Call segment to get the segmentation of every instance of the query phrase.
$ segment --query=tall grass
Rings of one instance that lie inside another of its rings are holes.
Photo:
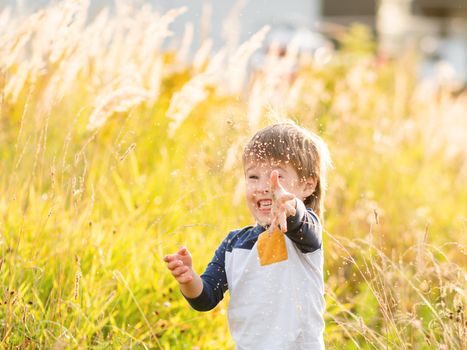
[[[291,47],[285,57],[265,56],[263,65],[248,76],[248,59],[260,46],[269,28],[265,28],[243,44],[213,51],[208,39],[187,59],[193,27],[188,26],[185,38],[170,38],[170,25],[185,9],[174,10],[162,15],[146,6],[137,9],[120,2],[115,11],[104,10],[89,20],[86,2],[63,1],[24,18],[6,9],[0,15],[0,167],[0,348],[93,348],[220,349],[232,347],[225,316],[226,300],[210,313],[197,313],[187,307],[161,258],[184,243],[193,252],[196,269],[201,272],[228,230],[252,223],[244,202],[240,157],[241,147],[258,127],[287,116],[320,133],[330,145],[335,167],[330,176],[325,231],[326,343],[330,349],[466,349],[466,280],[467,150],[464,139],[467,131],[467,94],[443,83],[436,85],[419,82],[416,76],[417,56],[409,52],[397,60],[385,60],[374,53],[374,43],[365,30],[357,26],[338,38],[343,48],[338,53],[328,49],[309,56]],[[163,50],[160,45],[170,39],[182,49]]]

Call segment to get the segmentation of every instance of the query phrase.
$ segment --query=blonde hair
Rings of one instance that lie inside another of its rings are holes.
[[[316,186],[314,191],[310,196],[305,199],[304,204],[315,212],[322,222],[324,211],[324,201],[327,185],[327,169],[331,164],[331,160],[328,148],[324,141],[317,135],[298,125],[292,122],[285,122],[272,125],[258,131],[244,148],[243,157],[243,164],[250,162],[262,162],[266,161],[283,162],[290,165],[294,168],[301,179],[306,179],[312,176],[316,181]]]

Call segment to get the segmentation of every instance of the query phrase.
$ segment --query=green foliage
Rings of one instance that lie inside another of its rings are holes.
[[[376,53],[376,46],[373,35],[368,27],[359,23],[355,23],[350,26],[349,30],[341,34],[339,38],[339,43],[341,46],[342,51],[344,53],[361,57],[364,56],[372,55]]]

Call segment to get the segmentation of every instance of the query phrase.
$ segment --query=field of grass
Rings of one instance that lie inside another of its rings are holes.
[[[446,81],[428,83],[417,80],[417,55],[410,51],[393,61],[376,55],[374,42],[366,29],[356,26],[336,38],[342,46],[338,53],[325,48],[313,56],[299,53],[291,46],[284,57],[266,56],[261,69],[249,73],[248,59],[260,46],[268,29],[260,31],[244,44],[213,50],[208,39],[198,48],[192,46],[189,26],[183,38],[168,38],[170,25],[184,10],[175,10],[161,16],[149,8],[118,6],[115,12],[104,11],[91,20],[87,18],[85,2],[65,1],[24,18],[6,10],[0,15],[0,348],[13,349],[233,349],[226,322],[226,299],[213,311],[199,314],[188,307],[161,258],[184,244],[191,250],[198,273],[202,271],[228,230],[253,223],[243,198],[241,155],[243,145],[259,127],[287,117],[319,133],[329,144],[335,167],[330,171],[325,218],[326,342],[328,349],[466,349],[467,217],[467,93]],[[162,42],[173,41],[172,49],[161,50]]]

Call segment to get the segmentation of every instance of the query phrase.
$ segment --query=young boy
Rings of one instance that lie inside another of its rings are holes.
[[[324,349],[323,335],[324,325],[323,314],[325,305],[323,275],[322,225],[323,203],[326,185],[326,169],[330,162],[327,147],[319,137],[291,122],[272,125],[257,132],[246,146],[243,155],[243,162],[246,184],[246,196],[248,207],[256,221],[256,225],[232,231],[219,246],[204,273],[200,276],[193,270],[191,255],[184,246],[176,253],[164,257],[165,262],[180,285],[181,292],[193,308],[200,311],[206,311],[215,307],[228,289],[230,293],[228,312],[229,327],[237,349],[269,350],[298,349]]]

